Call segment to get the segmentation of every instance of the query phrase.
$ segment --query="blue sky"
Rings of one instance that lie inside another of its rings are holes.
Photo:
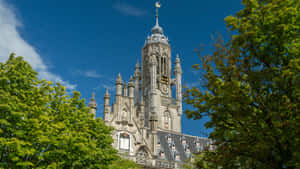
[[[81,92],[82,96],[88,100],[93,92],[95,92],[98,106],[98,116],[102,116],[103,96],[106,88],[114,89],[114,83],[118,73],[121,73],[123,80],[128,81],[134,70],[134,66],[139,58],[141,61],[141,49],[155,22],[155,0],[42,0],[0,0],[0,62],[5,61],[11,52],[24,56],[40,74],[42,78],[62,83],[70,90],[77,90]],[[233,15],[242,8],[241,0],[212,0],[208,1],[198,0],[161,0],[160,17],[159,21],[170,41],[172,50],[173,62],[177,53],[179,54],[182,62],[183,76],[183,84],[190,86],[197,85],[199,81],[199,75],[192,70],[192,65],[200,61],[194,50],[202,44],[206,45],[203,54],[210,53],[211,36],[217,32],[227,38],[227,31],[223,19],[229,15]],[[202,136],[201,131],[206,131],[203,127],[204,121],[187,120],[184,116],[182,123],[183,133]],[[184,105],[184,109],[188,106]]]

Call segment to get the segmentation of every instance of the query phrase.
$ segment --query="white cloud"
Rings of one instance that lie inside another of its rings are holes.
[[[86,77],[93,78],[100,78],[104,76],[98,73],[94,70],[88,70],[86,71],[78,71],[79,74]]]
[[[4,62],[9,58],[10,53],[14,52],[18,56],[23,56],[26,61],[28,61],[35,70],[38,71],[40,77],[54,82],[58,82],[65,86],[70,90],[74,90],[77,86],[64,81],[63,81],[61,77],[52,73],[48,71],[46,64],[43,61],[41,57],[36,51],[33,46],[26,42],[20,35],[17,28],[23,25],[21,23],[17,18],[15,14],[14,8],[3,0],[0,0],[0,57],[0,62]]]
[[[120,1],[116,2],[113,6],[113,8],[126,15],[135,16],[141,16],[146,14],[148,12],[144,11],[146,10],[140,9],[130,4],[126,3],[122,3]]]

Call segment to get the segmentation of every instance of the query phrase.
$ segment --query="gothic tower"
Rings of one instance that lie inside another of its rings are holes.
[[[141,92],[141,96],[145,103],[145,125],[150,128],[149,123],[151,116],[155,116],[154,119],[158,119],[158,123],[157,128],[163,130],[170,130],[176,132],[181,132],[182,97],[181,92],[181,70],[179,58],[176,60],[176,64],[174,72],[176,77],[172,80],[172,69],[171,48],[168,42],[168,38],[164,35],[163,30],[160,26],[158,22],[158,10],[156,16],[156,23],[152,30],[152,34],[148,37],[142,50],[142,63]],[[172,88],[174,84],[176,88],[176,100],[172,96]]]
[[[112,135],[114,141],[113,146],[123,155],[147,168],[180,168],[182,163],[188,159],[192,158],[192,153],[199,153],[204,147],[209,145],[210,141],[207,139],[181,134],[182,98],[182,85],[181,81],[182,75],[181,62],[178,55],[175,60],[174,69],[172,69],[172,58],[171,49],[168,38],[164,34],[163,30],[158,21],[158,9],[160,5],[158,1],[156,4],[156,23],[146,41],[142,49],[141,63],[137,62],[133,76],[130,78],[128,83],[122,80],[121,74],[116,78],[114,99],[111,99],[110,94],[107,90],[104,96],[104,106],[103,117],[106,124],[114,128]],[[89,104],[92,114],[96,113],[97,106],[95,100],[94,93]],[[113,102],[111,106],[110,102]]]

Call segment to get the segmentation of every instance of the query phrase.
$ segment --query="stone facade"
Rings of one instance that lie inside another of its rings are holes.
[[[181,63],[178,54],[176,58],[174,69],[172,69],[171,56],[171,50],[168,39],[164,34],[162,29],[158,23],[158,16],[156,16],[156,25],[153,27],[151,36],[147,37],[145,44],[142,50],[141,64],[137,62],[133,76],[128,83],[124,83],[119,73],[116,82],[116,90],[114,103],[110,106],[110,95],[107,89],[104,99],[104,120],[107,125],[114,127],[114,131],[112,134],[114,141],[113,146],[118,149],[121,155],[133,160],[147,168],[179,168],[187,159],[192,158],[193,153],[199,152],[205,147],[210,145],[210,139],[181,134],[182,98],[182,85],[181,81],[182,77]],[[94,95],[90,102],[91,112],[95,114],[96,106]]]

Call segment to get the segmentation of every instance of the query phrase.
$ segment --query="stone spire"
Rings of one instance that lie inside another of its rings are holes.
[[[134,93],[135,97],[134,95],[134,102],[137,104],[139,102],[140,98],[140,82],[141,74],[140,70],[141,72],[141,68],[138,60],[135,67],[134,78],[134,91],[135,89]]]
[[[104,96],[105,102],[105,105],[109,105],[109,101],[110,95],[108,90],[107,88]],[[108,101],[107,103],[106,101],[107,99]]]
[[[109,113],[111,112],[111,108],[109,104],[110,102],[110,95],[108,89],[106,89],[106,92],[104,96],[104,113],[103,111],[104,117],[104,121],[105,121],[107,122],[110,118]]]
[[[122,84],[123,83],[122,78],[119,72],[116,82],[116,84]]]
[[[116,82],[116,94],[117,96],[121,96],[122,92],[122,87],[123,83],[122,78],[119,72]]]
[[[123,86],[123,96],[127,96],[128,95],[128,91],[127,84],[126,81]]]
[[[134,97],[134,84],[132,76],[131,75],[129,82],[128,83],[128,87],[129,97],[132,98]]]
[[[95,93],[92,93],[92,98],[90,100],[89,104],[88,104],[90,108],[91,108],[90,113],[96,115],[97,105],[95,99]]]
[[[176,59],[175,64],[175,68],[174,73],[177,74],[175,73],[180,73],[181,74],[182,73],[181,64],[179,56],[179,55],[178,53]]]
[[[176,58],[175,65],[174,74],[176,78],[175,86],[176,84],[176,97],[177,107],[178,115],[182,116],[182,82],[181,84],[182,76],[182,72],[180,59],[178,53]]]
[[[136,64],[135,68],[136,72],[138,70],[140,70],[140,68],[139,59]]]

